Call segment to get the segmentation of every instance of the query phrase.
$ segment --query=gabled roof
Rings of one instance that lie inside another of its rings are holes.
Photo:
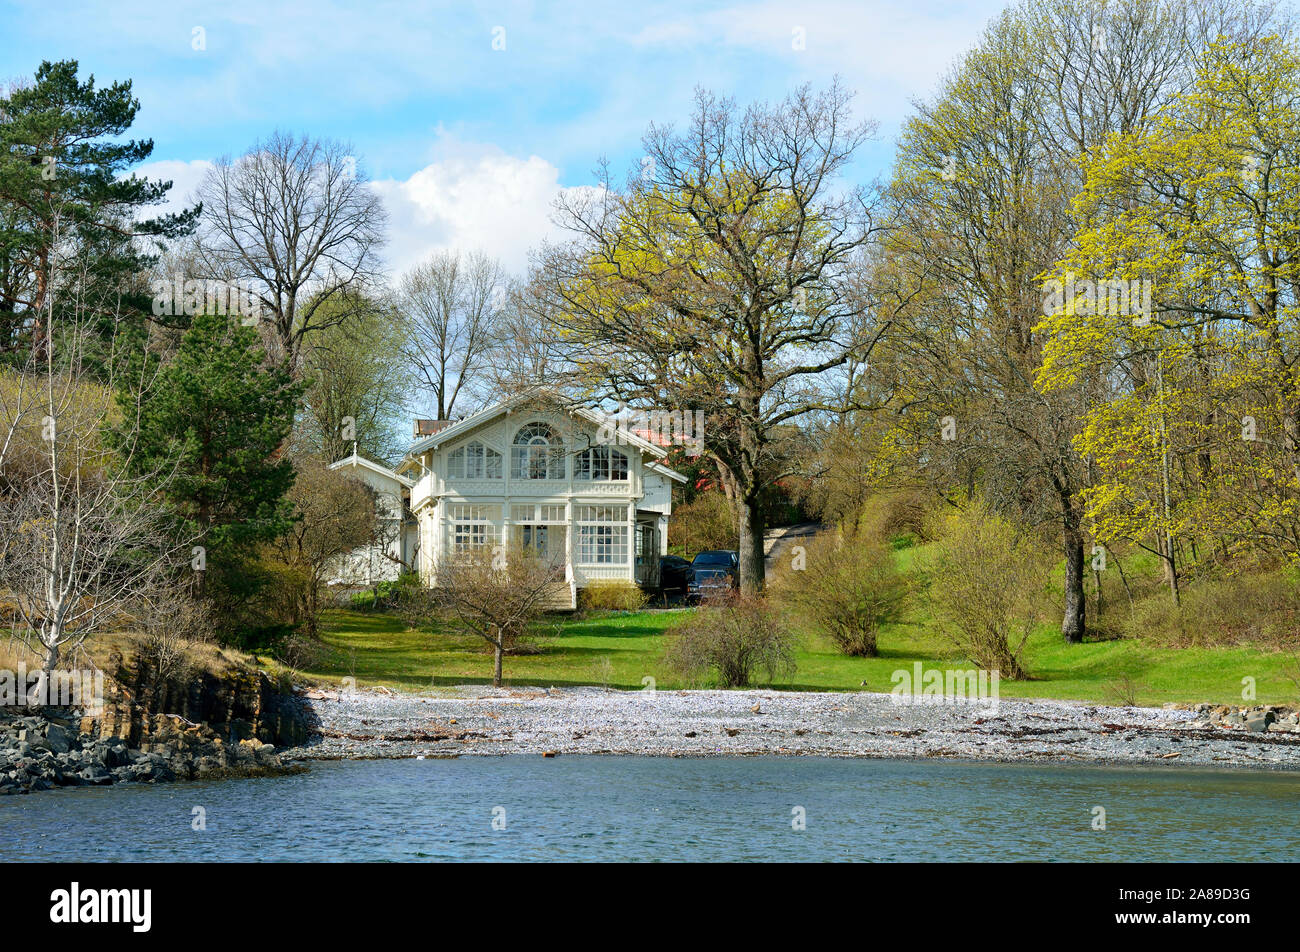
[[[669,477],[674,480],[683,484],[688,482],[688,477],[680,473],[657,461],[652,461],[647,464],[647,469],[657,472]]]
[[[339,469],[345,466],[359,466],[380,475],[389,477],[408,489],[412,488],[413,482],[408,478],[393,470],[378,463],[358,455],[355,443],[352,455],[329,464],[331,470]]]
[[[511,411],[522,404],[537,400],[548,401],[558,408],[600,427],[618,424],[613,418],[573,403],[547,390],[539,388],[524,392],[474,413],[431,435],[415,442],[407,449],[405,457],[398,467],[399,472],[407,469],[418,455],[452,440],[483,424],[495,419]],[[618,428],[618,439],[660,459],[668,454],[665,449],[652,443],[626,428]]]

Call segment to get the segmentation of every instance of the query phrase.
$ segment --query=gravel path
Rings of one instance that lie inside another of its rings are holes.
[[[387,758],[518,754],[624,754],[687,756],[772,754],[887,758],[944,757],[1011,762],[1044,761],[1063,763],[1152,764],[1300,770],[1300,735],[1193,727],[1199,716],[1190,711],[1105,707],[1054,701],[1001,701],[993,711],[987,704],[954,705],[898,704],[886,693],[803,693],[764,691],[605,691],[599,688],[493,689],[474,686],[419,694],[367,691],[339,694],[313,691],[304,699],[319,720],[320,737],[310,745],[287,752],[286,759]]]
[[[817,523],[802,523],[767,531],[764,540],[764,548],[767,572],[772,573],[778,570],[778,562],[787,560],[792,554],[791,550],[794,545],[807,546],[818,532],[824,527]]]

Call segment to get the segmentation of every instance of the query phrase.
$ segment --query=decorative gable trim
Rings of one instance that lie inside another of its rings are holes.
[[[346,467],[359,467],[394,480],[400,485],[408,489],[412,488],[413,481],[396,471],[376,462],[357,455],[355,444],[353,454],[342,459],[329,464],[329,469],[336,470]]]

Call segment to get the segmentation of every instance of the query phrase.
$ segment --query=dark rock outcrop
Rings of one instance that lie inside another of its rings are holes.
[[[301,769],[283,765],[274,746],[252,738],[230,745],[205,725],[191,724],[178,717],[163,714],[153,715],[147,726],[147,741],[137,748],[118,738],[99,736],[78,728],[78,721],[51,712],[20,714],[0,711],[0,794],[22,793],[59,787],[134,782],[153,783],[202,778],[269,775]],[[93,726],[94,718],[84,718],[81,723]]]
[[[147,742],[155,714],[174,714],[186,721],[207,726],[228,745],[252,739],[279,747],[301,746],[313,730],[311,711],[290,691],[283,689],[260,671],[235,666],[220,673],[203,671],[164,675],[138,654],[126,659],[115,653],[111,658],[106,686],[105,710],[93,729],[81,726],[99,737],[119,738],[134,747]]]
[[[314,717],[309,706],[261,672],[234,664],[219,672],[200,670],[164,675],[138,654],[127,659],[115,652],[106,671],[104,709],[94,714],[51,708],[36,710],[0,709],[0,794],[20,793],[57,787],[132,782],[154,783],[205,778],[266,775],[304,770],[283,764],[276,749],[301,746],[314,731]]]

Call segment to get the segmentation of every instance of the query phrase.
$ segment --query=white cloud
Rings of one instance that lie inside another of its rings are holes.
[[[438,250],[482,251],[500,260],[505,269],[521,276],[527,267],[528,251],[547,239],[561,236],[550,220],[553,201],[570,188],[560,185],[560,169],[535,154],[525,158],[510,155],[496,147],[462,143],[444,135],[434,151],[436,159],[404,180],[385,179],[371,183],[390,215],[385,257],[394,278]],[[193,206],[194,192],[213,163],[205,160],[149,162],[134,170],[137,175],[174,182],[167,204],[151,209],[148,217]]]
[[[976,0],[963,4],[925,0],[806,0],[795,5],[787,0],[762,0],[708,11],[694,11],[643,28],[627,39],[635,46],[659,48],[681,46],[738,51],[790,69],[793,74],[781,74],[788,86],[797,76],[807,80],[837,72],[859,95],[860,112],[891,124],[907,114],[911,97],[925,97],[936,85],[942,74],[977,41],[987,21],[1005,5],[1005,0]],[[798,29],[802,48],[793,43]]]
[[[439,150],[441,157],[402,181],[390,179],[375,182],[373,186],[383,199],[390,215],[389,238],[386,254],[393,275],[399,274],[437,250],[482,251],[500,260],[505,269],[520,275],[526,269],[528,250],[559,233],[550,220],[553,201],[567,188],[560,184],[560,169],[538,156],[516,157],[496,148],[444,143]]]
[[[178,212],[195,204],[194,193],[213,163],[205,160],[182,161],[178,160],[161,160],[144,164],[132,170],[132,174],[155,181],[172,181],[173,185],[164,204],[149,208],[143,217],[153,217],[164,214]]]

